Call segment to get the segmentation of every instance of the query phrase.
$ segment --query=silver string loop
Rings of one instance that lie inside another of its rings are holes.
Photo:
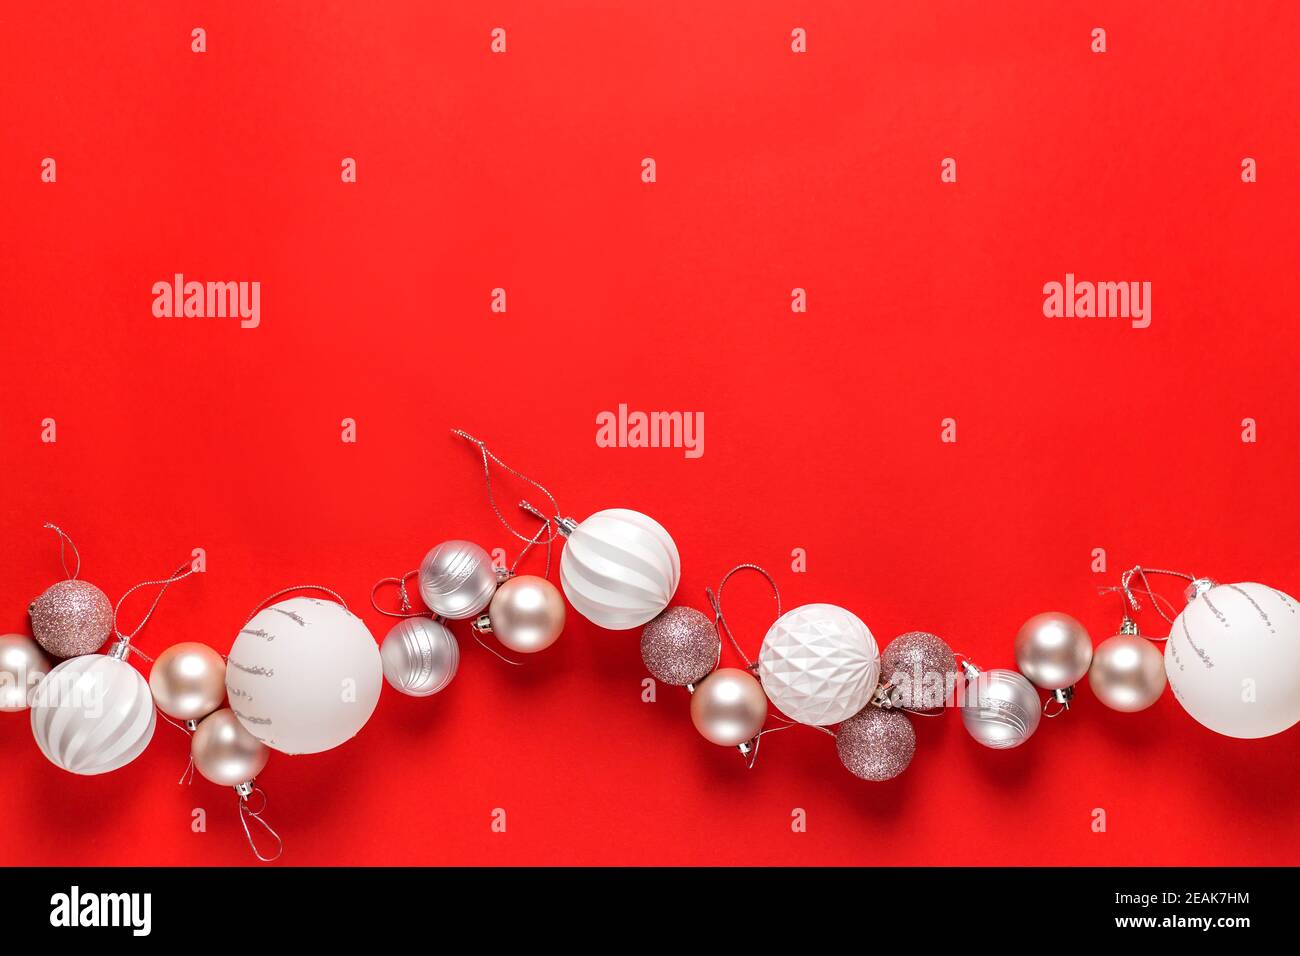
[[[715,627],[725,634],[750,671],[755,670],[757,665],[748,657],[738,643],[725,619],[721,605],[721,597],[726,584],[733,575],[743,570],[752,570],[763,576],[772,589],[776,603],[776,618],[781,616],[781,599],[779,589],[772,575],[760,566],[750,563],[742,563],[734,567],[725,574],[716,591],[706,588],[705,593],[715,617]]]
[[[79,574],[80,566],[80,559],[79,552],[71,538],[61,528],[50,522],[44,522],[43,528],[55,531],[60,539],[60,561],[64,571],[69,580],[75,580]],[[72,549],[76,562],[75,570],[69,573],[67,567],[65,556],[65,544]]]
[[[171,575],[164,579],[142,582],[133,586],[125,592],[114,607],[113,622],[114,634],[119,641],[129,644],[149,621],[170,585],[185,579],[196,573],[192,561],[188,560],[176,569]],[[141,588],[159,586],[161,586],[152,603],[137,627],[129,634],[123,634],[119,628],[118,621],[121,606],[130,595]],[[130,649],[152,663],[153,659],[132,647]]]
[[[258,787],[254,787],[251,792],[261,796],[261,804],[257,810],[253,810],[249,803],[248,797],[241,795],[239,799],[238,808],[240,819],[248,842],[256,857],[262,862],[267,863],[274,862],[282,855],[284,848],[283,841],[279,835],[261,816],[267,805],[267,799],[265,793]],[[264,828],[276,842],[276,850],[273,856],[264,856],[253,837],[249,824],[250,819],[254,820]]]
[[[267,604],[286,594],[301,590],[315,590],[331,595],[345,610],[349,610],[347,603],[337,592],[327,587],[313,584],[305,584],[292,586],[282,589],[267,597],[254,608],[245,623],[249,623]]]
[[[497,504],[491,478],[491,463],[495,463],[505,471],[542,492],[552,506],[552,513],[556,518],[560,518],[560,510],[555,498],[543,485],[506,464],[488,449],[485,442],[460,429],[452,428],[451,433],[477,446],[480,452],[489,504],[499,521],[512,535],[525,542],[531,542],[533,538],[515,529],[506,519]],[[537,509],[526,502],[520,502],[520,507],[532,513],[537,513]],[[544,543],[549,544],[558,535],[558,530],[552,530]]]
[[[1144,594],[1149,598],[1154,609],[1168,624],[1173,625],[1173,619],[1165,612],[1164,607],[1168,607],[1171,612],[1175,611],[1172,603],[1152,589],[1147,578],[1147,574],[1159,574],[1182,579],[1191,582],[1196,580],[1194,576],[1182,572],[1164,569],[1144,568],[1139,565],[1122,572],[1120,585],[1101,588],[1102,593],[1119,591],[1130,608],[1135,611],[1141,610],[1142,606],[1133,591]],[[1137,587],[1132,583],[1135,577],[1141,580],[1141,588]],[[1167,638],[1153,638],[1153,640],[1167,640]]]
[[[370,594],[370,599],[373,609],[381,614],[396,618],[406,618],[426,616],[434,617],[433,612],[428,610],[418,611],[412,611],[413,606],[409,598],[406,581],[419,573],[417,569],[408,572],[401,577],[390,577],[382,578],[373,585]],[[400,602],[400,612],[395,612],[386,610],[380,607],[376,600],[376,594],[379,588],[388,584],[397,584]]]

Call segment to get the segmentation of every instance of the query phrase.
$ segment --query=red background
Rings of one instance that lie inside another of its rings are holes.
[[[905,629],[931,629],[986,666],[1010,666],[1015,629],[1038,610],[1071,611],[1101,640],[1118,625],[1118,600],[1096,590],[1136,562],[1300,590],[1295,299],[1300,13],[1290,4],[733,2],[7,4],[0,25],[3,331],[1,631],[28,631],[27,602],[61,575],[49,519],[69,529],[83,550],[83,576],[116,597],[205,547],[209,573],[176,586],[136,643],[151,654],[180,639],[227,648],[252,607],[279,587],[313,581],[340,589],[380,638],[390,623],[366,607],[372,581],[410,568],[439,539],[512,546],[486,507],[473,450],[447,434],[457,424],[551,487],[567,514],[636,507],[668,526],[684,558],[679,600],[704,608],[703,590],[738,561],[758,561],[777,574],[788,607],[821,600],[851,607],[884,643]],[[1195,724],[1169,695],[1137,716],[1108,712],[1083,687],[1077,709],[1010,753],[979,748],[956,719],[917,720],[918,754],[901,779],[872,786],[847,774],[827,737],[800,729],[767,738],[755,769],[694,733],[684,691],[660,687],[658,703],[642,703],[637,633],[605,633],[574,616],[560,643],[522,669],[504,667],[462,633],[462,668],[449,690],[424,701],[386,691],[358,738],[324,756],[275,757],[261,778],[290,863],[1295,863],[1300,828],[1291,794],[1299,737],[1230,741]],[[162,723],[148,752],[120,773],[77,779],[46,763],[23,715],[0,715],[4,863],[250,863],[231,793],[201,781],[178,788],[186,740]],[[1043,318],[1041,286],[1070,270],[1083,279],[1152,281],[1153,324]],[[263,325],[151,316],[152,284],[177,272],[199,280],[261,280]],[[619,406],[705,412],[705,454],[595,447],[595,414]],[[753,652],[771,615],[761,581],[742,577],[727,589],[735,626]],[[508,54],[488,52],[492,27],[508,29]],[[942,157],[958,159],[958,184],[939,182]],[[808,289],[809,313],[790,313],[792,287]],[[1259,183],[1240,182],[1242,157],[1258,159]],[[508,314],[488,312],[495,286],[508,289]],[[129,630],[148,603],[138,594],[122,612]],[[208,53],[189,52],[192,27],[207,28]],[[357,158],[359,182],[340,183],[342,157]],[[790,53],[793,27],[808,29],[808,54]],[[57,158],[58,184],[39,182],[44,156]],[[190,832],[192,807],[208,809],[208,833]],[[1089,52],[1093,26],[1109,31],[1105,55]],[[792,548],[808,550],[807,574],[790,573]],[[639,181],[644,156],[658,160],[658,183]],[[494,807],[508,810],[508,833],[489,832]],[[945,416],[958,420],[957,444],[939,442]],[[342,418],[357,419],[358,443],[340,442]],[[40,443],[44,417],[58,420],[58,443]],[[1241,442],[1242,418],[1259,421],[1259,442]],[[791,833],[792,808],[807,810],[807,833]],[[1089,569],[1097,547],[1108,551],[1107,574]]]

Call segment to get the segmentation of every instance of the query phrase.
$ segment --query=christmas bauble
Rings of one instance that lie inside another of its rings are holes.
[[[1037,690],[1021,673],[1003,669],[994,669],[982,672],[966,684],[961,709],[963,724],[972,737],[985,746],[995,749],[1010,749],[1024,743],[1038,727],[1041,717],[1042,705]]]
[[[624,509],[610,509],[596,513],[568,531],[560,567],[561,585],[569,601],[581,615],[599,626],[614,630],[625,630],[643,625],[664,610],[675,593],[680,577],[680,560],[676,545],[666,530],[655,520],[641,513]]]
[[[1216,585],[1196,594],[1175,620],[1164,653],[1167,678],[1178,701],[1194,719],[1217,733],[1236,738],[1260,738],[1283,732],[1300,721],[1300,612],[1293,597],[1259,583]]]
[[[943,707],[956,686],[959,674],[953,650],[940,638],[927,632],[915,631],[900,635],[888,644],[882,653],[880,681],[891,685],[891,699],[896,706],[914,710],[927,710]]]
[[[146,681],[134,667],[115,656],[92,654],[72,658],[56,666],[36,687],[31,696],[31,721],[33,734],[42,753],[55,765],[79,775],[93,775],[117,770],[134,760],[146,748],[154,733],[156,719],[153,701]]]
[[[1015,653],[1018,668],[1032,683],[1043,689],[1054,690],[1068,688],[1079,682],[1087,672],[1091,662],[1093,650],[1090,636],[1080,623],[1070,615],[1059,612],[1047,612],[1032,617],[1022,626],[1015,640]]]
[[[419,590],[425,605],[436,614],[451,620],[463,620],[479,614],[489,603],[497,586],[497,573],[487,552],[482,547],[467,541],[453,540],[442,543],[430,550],[423,560],[419,572]]]
[[[1167,684],[1163,654],[1152,643],[1140,635],[1121,633],[1108,638],[1096,648],[1088,674],[1089,683],[1095,697],[1108,707],[1121,712],[1137,712],[1150,706],[1159,699]]]
[[[910,719],[900,711],[883,709],[869,705],[856,715],[839,724],[835,731],[837,752],[844,766],[852,773],[862,779],[870,781],[886,781],[901,774],[909,765],[915,750],[916,738]]]
[[[155,660],[150,671],[149,685],[158,708],[171,717],[185,721],[201,719],[221,707],[226,695],[225,680],[226,666],[223,658],[209,646],[196,642],[183,642],[167,647]]]
[[[226,681],[231,706],[245,729],[271,748],[287,754],[314,753],[332,749],[355,735],[366,724],[377,704],[382,682],[381,660],[375,641],[363,622],[340,604],[315,598],[297,597],[264,608],[239,632],[229,653]]]
[[[698,732],[711,742],[723,746],[738,746],[754,738],[762,728],[767,712],[767,700],[759,683],[749,672],[734,668],[722,668],[715,671],[698,684],[691,698],[691,718]]]
[[[682,686],[698,682],[717,666],[720,653],[720,639],[713,620],[694,608],[676,606],[667,609],[648,623],[643,630],[640,644],[641,654],[648,671],[656,680],[669,685]]]
[[[864,623],[855,614],[832,604],[809,604],[788,611],[771,626],[760,649],[758,670],[765,692],[778,709],[793,720],[812,725],[836,724],[859,712],[870,700],[880,676],[880,656],[875,640]]]
[[[0,636],[0,712],[19,712],[27,709],[30,691],[49,673],[51,665],[38,644],[31,638],[24,635],[9,634]]]
[[[191,755],[197,772],[211,782],[219,785],[230,786],[251,782],[265,766],[270,756],[270,750],[243,727],[231,709],[223,708],[208,715],[198,725],[191,739]]]
[[[390,629],[379,648],[384,676],[391,687],[404,694],[417,697],[430,696],[445,688],[456,674],[460,656],[458,642],[450,630],[439,622],[420,617],[402,620]]]
[[[519,653],[535,653],[552,645],[562,633],[566,618],[565,603],[558,589],[546,579],[532,575],[522,575],[508,579],[500,585],[491,601],[487,615],[475,622],[475,628],[482,633],[492,633],[504,647]]]
[[[55,583],[30,604],[29,609],[34,639],[48,652],[56,657],[69,658],[93,653],[103,646],[113,628],[113,607],[104,592],[87,582],[75,578]]]

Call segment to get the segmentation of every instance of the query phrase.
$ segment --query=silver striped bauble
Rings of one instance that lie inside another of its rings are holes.
[[[417,697],[429,696],[445,688],[455,675],[460,658],[458,642],[450,630],[439,622],[417,616],[403,620],[391,628],[381,644],[380,653],[384,676],[391,687],[404,694]]]
[[[419,569],[419,585],[421,597],[427,607],[437,615],[452,620],[462,620],[476,616],[488,605],[496,589],[498,578],[490,556],[482,547],[468,541],[452,540],[438,545],[428,552]]]
[[[594,514],[568,531],[560,568],[561,583],[568,600],[581,615],[599,626],[614,630],[624,630],[642,626],[664,610],[675,593],[680,577],[680,559],[676,546],[668,532],[655,520],[641,513],[625,509],[608,509]]]
[[[985,746],[995,749],[1010,749],[1024,743],[1036,730],[1041,718],[1042,704],[1037,690],[1022,674],[1001,668],[980,672],[966,684],[961,712],[964,725],[973,738]]]
[[[81,775],[96,775],[121,768],[141,754],[152,738],[156,723],[154,703],[146,680],[133,666],[113,656],[90,654],[68,659],[53,669],[34,689],[31,699],[31,725],[35,740],[43,754],[59,768]]]

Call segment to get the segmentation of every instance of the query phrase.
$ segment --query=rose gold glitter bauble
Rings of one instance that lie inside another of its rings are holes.
[[[676,606],[664,611],[645,626],[642,634],[640,646],[644,663],[651,675],[661,683],[678,686],[696,683],[709,674],[718,663],[720,651],[720,639],[712,620],[695,608]]]
[[[915,733],[908,717],[902,712],[868,706],[856,715],[839,724],[836,733],[836,746],[841,761],[850,772],[862,779],[875,782],[889,780],[901,774],[909,765],[915,750]]]
[[[881,681],[892,684],[896,694],[896,706],[918,710],[926,710],[942,707],[957,684],[958,672],[954,652],[941,638],[927,632],[915,631],[903,634],[892,640],[882,653]]]
[[[111,632],[113,624],[113,609],[107,597],[98,587],[81,580],[71,579],[55,583],[31,603],[29,609],[33,635],[45,650],[56,657],[69,658],[96,652],[102,647]]]

